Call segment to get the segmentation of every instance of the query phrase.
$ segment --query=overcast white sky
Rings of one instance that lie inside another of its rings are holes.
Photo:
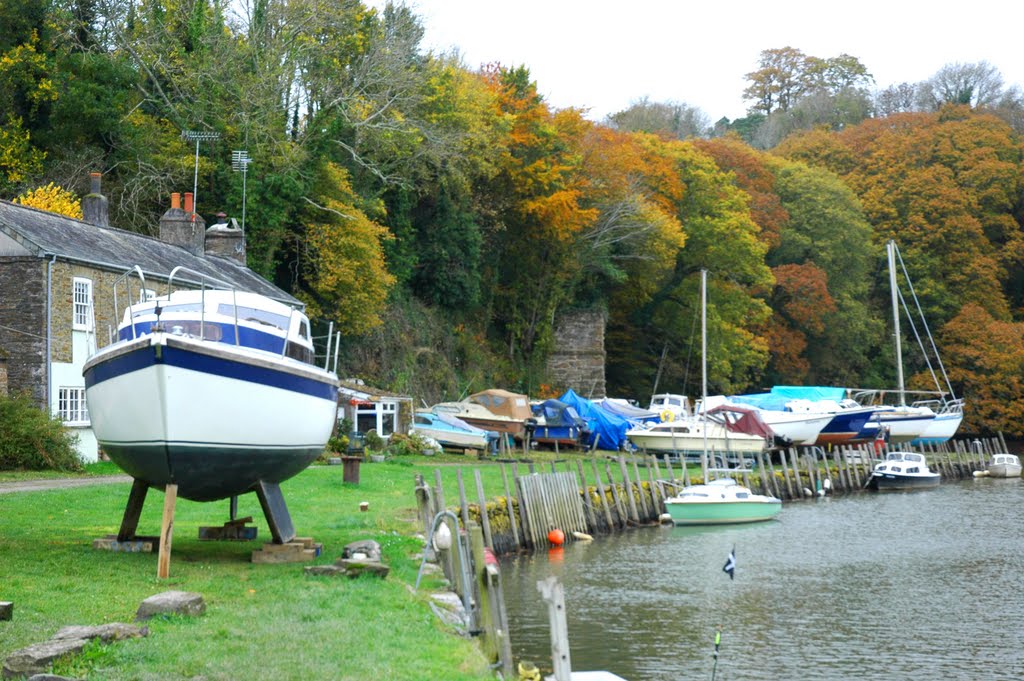
[[[824,0],[724,1],[658,0],[410,0],[405,3],[422,19],[426,30],[424,47],[439,52],[457,49],[471,70],[489,62],[528,67],[541,93],[552,106],[589,108],[588,118],[599,120],[646,95],[653,101],[678,101],[702,109],[712,122],[726,116],[732,119],[744,116],[748,103],[742,100],[746,74],[756,70],[761,50],[791,46],[811,56],[827,58],[846,53],[858,58],[873,76],[879,89],[898,83],[924,81],[946,64],[987,61],[999,70],[1006,85],[1024,84],[1024,4],[1018,0],[973,0],[953,3],[948,0],[856,0],[852,2],[828,2]],[[369,6],[382,7],[386,0],[364,0]]]

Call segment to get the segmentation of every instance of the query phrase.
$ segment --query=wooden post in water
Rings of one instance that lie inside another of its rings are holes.
[[[615,525],[612,519],[609,502],[597,466],[596,460],[592,459],[592,464],[595,477],[595,481],[599,495],[603,512],[607,523],[609,532],[615,529]]]
[[[161,526],[161,530],[158,553],[158,579],[165,579],[169,577],[169,567],[172,543],[173,529],[173,522],[175,510],[177,493],[177,484],[166,484],[165,489],[165,496]]]
[[[635,500],[624,457],[618,456],[617,458],[623,481],[623,493],[628,499],[628,504],[630,516],[635,524],[639,525],[640,521],[638,511]]]
[[[772,495],[772,491],[770,487],[765,466],[765,453],[761,451],[757,453],[757,463],[761,480],[761,493],[765,495]]]
[[[474,524],[469,527],[471,563],[475,589],[479,599],[475,608],[482,636],[482,646],[489,661],[493,662],[499,660],[494,612],[491,606],[490,595],[486,580],[486,559],[483,533],[478,525]]]
[[[463,477],[461,468],[457,468],[457,481],[460,504],[460,514],[462,519],[463,527],[468,529],[469,525],[469,516],[468,505]]]
[[[582,460],[578,459],[576,461],[579,480],[581,486],[584,503],[584,508],[587,516],[588,532],[592,532],[596,529],[597,525],[594,507],[585,476],[583,467]]]
[[[781,448],[779,452],[785,486],[790,499],[796,498],[791,481],[788,466],[786,450]]]
[[[660,493],[660,489],[656,481],[653,465],[647,465],[647,474],[653,509],[653,518],[656,522],[659,518],[663,508],[663,500]]]
[[[800,477],[800,470],[796,452],[794,448],[789,449],[790,462],[793,473],[797,496],[798,498],[803,496],[803,492],[804,486]]]
[[[538,542],[538,538],[531,534],[529,512],[525,504],[519,480],[518,467],[516,463],[512,463],[513,475],[513,479],[512,483],[514,487],[518,504],[520,522],[522,529],[524,546],[536,546]]]
[[[671,460],[670,456],[666,456],[664,460],[669,481],[676,482],[675,474],[672,468]]]
[[[643,484],[641,479],[637,462],[635,457],[632,457],[632,466],[637,488],[637,493],[639,497],[644,520],[647,521],[651,520],[646,498],[644,492]]]
[[[433,496],[434,504],[434,515],[445,510],[445,499],[440,469],[434,469],[435,487]],[[456,574],[454,571],[455,566],[450,548],[439,552],[439,560],[444,572],[450,583],[456,584]],[[456,529],[449,518],[445,517],[443,521],[447,526],[454,543],[456,536]]]
[[[820,481],[817,468],[817,460],[812,451],[812,454],[803,456],[808,475],[808,486],[813,494],[817,491],[817,485]]]
[[[556,577],[550,576],[546,580],[537,582],[537,587],[548,606],[548,612],[554,676],[555,681],[570,681],[572,673],[563,587]]]
[[[494,548],[493,537],[490,526],[486,497],[484,492],[480,470],[476,467],[474,470],[474,476],[477,490],[478,504],[481,520],[485,545],[493,551]]]
[[[610,462],[606,460],[605,464],[607,477],[614,501],[617,514],[623,529],[627,527],[628,519],[623,501],[622,500],[610,469]]]
[[[514,543],[518,551],[521,546],[516,515],[516,510],[511,493],[505,464],[501,464],[501,471],[506,502],[506,508],[510,523]]]

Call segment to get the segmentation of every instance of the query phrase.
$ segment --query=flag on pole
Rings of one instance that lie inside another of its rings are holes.
[[[734,574],[736,566],[735,546],[729,554],[726,562],[722,570],[729,575],[730,579],[734,579]]]

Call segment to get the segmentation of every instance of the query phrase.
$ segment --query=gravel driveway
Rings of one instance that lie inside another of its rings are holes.
[[[65,478],[30,480],[11,482],[0,482],[0,494],[15,492],[24,492],[105,484],[125,482],[131,482],[132,478],[127,475],[112,475],[110,476],[100,476],[76,478]]]

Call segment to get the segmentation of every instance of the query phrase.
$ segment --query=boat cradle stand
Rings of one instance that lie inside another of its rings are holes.
[[[296,533],[279,484],[259,481],[254,486],[252,491],[256,493],[268,524],[274,544],[287,544],[295,539]],[[120,543],[128,543],[145,538],[135,537],[144,504],[151,485],[139,479],[134,479],[116,540]],[[169,576],[169,563],[173,525],[173,517],[177,494],[177,485],[167,484],[164,489],[165,495],[163,517],[159,542],[158,577],[165,578]],[[237,510],[237,497],[231,497],[231,521],[235,521]]]

